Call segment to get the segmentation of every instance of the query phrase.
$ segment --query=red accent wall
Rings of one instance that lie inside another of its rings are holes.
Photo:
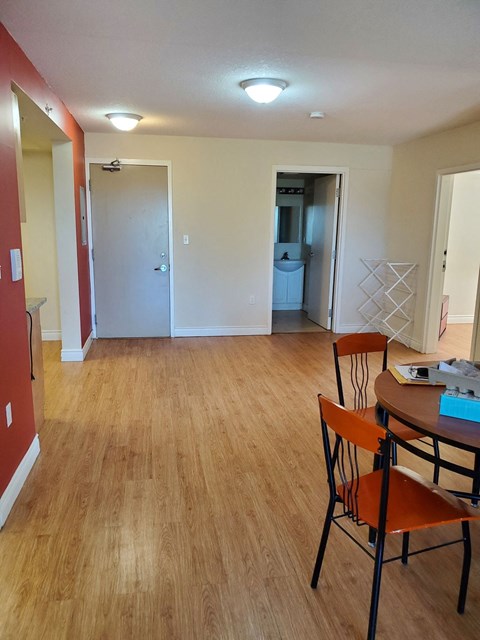
[[[11,89],[12,81],[16,84],[43,110],[47,102],[53,108],[50,117],[72,141],[73,147],[76,204],[77,246],[82,345],[87,340],[91,330],[88,248],[81,245],[79,185],[85,186],[84,134],[63,103],[55,95],[1,23],[0,26],[0,263],[2,270],[0,282],[0,497],[4,491],[35,436],[26,319],[24,281],[12,282],[10,268],[10,249],[21,247],[21,232],[18,197]],[[5,407],[8,402],[12,403],[13,423],[10,429],[6,428]]]

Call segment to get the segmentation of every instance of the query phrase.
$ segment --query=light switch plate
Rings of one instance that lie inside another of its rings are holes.
[[[11,249],[10,252],[11,267],[12,281],[18,281],[22,279],[23,275],[22,264],[21,253],[20,249]]]
[[[6,421],[7,427],[10,427],[13,421],[12,415],[12,411],[11,402],[9,402],[6,406],[5,410],[6,414]]]

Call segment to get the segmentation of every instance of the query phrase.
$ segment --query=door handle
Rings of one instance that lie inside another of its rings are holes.
[[[156,271],[166,272],[168,269],[168,268],[166,264],[162,264],[162,265],[153,269]]]

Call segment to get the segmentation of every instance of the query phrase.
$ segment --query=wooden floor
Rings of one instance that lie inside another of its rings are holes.
[[[305,333],[268,336],[95,341],[85,363],[59,363],[59,343],[46,343],[46,422],[40,434],[42,452],[0,536],[0,638],[11,640],[124,640],[281,640],[358,639],[365,638],[373,564],[339,531],[333,531],[318,591],[310,590],[309,583],[328,495],[322,453],[316,396],[319,391],[335,396],[330,333]],[[407,568],[397,563],[385,566],[377,639],[478,639],[480,635],[480,533],[478,523],[473,524],[473,560],[466,614],[459,616],[455,611],[460,572],[460,549],[455,546],[413,558]],[[390,361],[418,361],[419,354],[392,344]],[[403,454],[401,461],[430,475],[431,469]],[[438,531],[433,540],[441,540],[450,532]],[[426,537],[420,533],[411,540],[414,546]],[[441,478],[451,487],[453,478],[445,473]]]
[[[323,332],[327,330],[308,319],[306,311],[301,310],[272,311],[272,333],[292,333],[315,332]]]

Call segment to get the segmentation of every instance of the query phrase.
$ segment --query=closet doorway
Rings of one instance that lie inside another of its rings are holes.
[[[425,353],[436,352],[443,334],[458,334],[458,340],[463,342],[467,340],[471,343],[478,283],[479,263],[477,247],[475,243],[480,233],[480,219],[477,214],[480,201],[480,168],[447,170],[439,177],[434,236],[429,283],[429,303],[427,308]]]

